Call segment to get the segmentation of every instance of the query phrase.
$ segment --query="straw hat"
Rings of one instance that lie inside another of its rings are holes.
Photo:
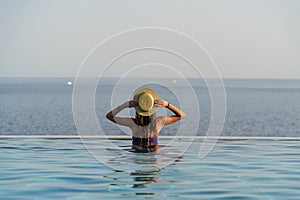
[[[157,96],[156,92],[149,88],[140,88],[134,95],[133,100],[138,103],[138,106],[135,107],[136,112],[141,115],[144,116],[149,116],[155,113],[156,111],[157,106],[155,105],[154,104],[154,100],[157,99],[158,99],[158,94]]]

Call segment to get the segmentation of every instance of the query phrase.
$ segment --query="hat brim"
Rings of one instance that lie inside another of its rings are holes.
[[[158,94],[157,96],[156,92],[149,88],[142,88],[138,90],[134,95],[133,100],[136,102],[138,102],[138,99],[141,94],[148,93],[152,96],[154,100],[158,99]],[[142,110],[139,106],[136,106],[134,107],[136,111],[139,115],[145,116],[149,116],[155,113],[157,108],[157,106],[156,105],[152,105],[154,106],[150,109],[152,110],[146,111]]]

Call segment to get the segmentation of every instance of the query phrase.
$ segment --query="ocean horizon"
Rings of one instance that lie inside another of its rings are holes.
[[[226,96],[226,103],[227,109],[224,127],[221,136],[243,136],[298,137],[300,134],[300,80],[294,79],[223,79]],[[0,110],[1,114],[0,129],[0,135],[78,135],[74,122],[72,110],[72,94],[75,81],[74,77],[0,77]],[[97,117],[105,133],[100,134],[113,135],[125,135],[131,133],[125,133],[114,124],[110,122],[105,118],[105,114],[111,109],[111,92],[116,85],[117,78],[102,78],[95,93]],[[198,99],[200,112],[200,116],[199,127],[197,131],[197,135],[202,136],[206,134],[210,118],[211,106],[209,91],[203,79],[187,79],[191,85]],[[164,82],[172,85],[180,91],[180,95],[185,97],[186,89],[182,82],[184,80],[169,78],[161,79],[144,78],[140,78],[139,81],[150,82]],[[154,87],[162,98],[172,101],[176,104],[176,98],[169,93],[154,85]],[[169,136],[175,133],[179,129],[179,124],[170,127],[166,127],[162,130],[161,135]],[[127,88],[126,84],[134,84],[138,78],[130,78],[127,80],[123,80],[121,87]]]

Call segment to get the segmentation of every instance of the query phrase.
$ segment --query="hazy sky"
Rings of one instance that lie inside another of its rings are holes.
[[[105,1],[91,0],[0,0],[0,76],[48,76],[71,77],[75,76],[80,64],[90,50],[96,45],[111,35],[132,28],[150,26],[171,28],[186,33],[201,43],[208,51],[218,66],[223,78],[300,78],[300,1],[296,0],[209,0],[181,1],[171,0],[167,1],[113,0]],[[108,76],[114,76],[113,70]],[[162,77],[164,73],[156,75]]]

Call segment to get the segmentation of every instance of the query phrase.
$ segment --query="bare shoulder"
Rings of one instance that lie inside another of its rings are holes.
[[[132,127],[134,124],[134,118],[128,118],[118,117],[114,117],[114,122],[117,124],[125,126]]]
[[[169,125],[174,123],[180,120],[181,118],[182,120],[182,117],[175,115],[171,116],[164,116],[158,117],[159,119],[158,118],[158,123],[162,123],[162,125]]]
[[[164,124],[167,118],[167,116],[159,116],[155,118],[157,119],[156,120],[158,124]]]

